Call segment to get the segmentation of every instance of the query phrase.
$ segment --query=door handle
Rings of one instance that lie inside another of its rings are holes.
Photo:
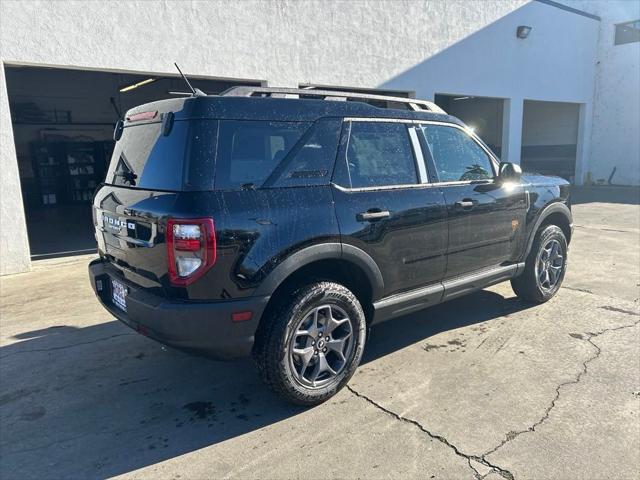
[[[357,214],[355,218],[359,221],[376,221],[390,216],[390,211],[382,211],[378,209],[370,209],[369,211]]]
[[[472,200],[468,199],[466,199],[459,201],[455,202],[456,206],[466,210],[468,210],[472,209],[475,205],[475,204]]]

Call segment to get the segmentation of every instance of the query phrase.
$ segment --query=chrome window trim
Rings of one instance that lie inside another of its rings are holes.
[[[424,188],[430,188],[437,187],[440,185],[433,183],[417,183],[413,184],[391,185],[380,186],[364,187],[358,187],[354,188],[346,187],[339,185],[331,181],[330,185],[343,192],[362,192],[371,191],[390,190],[409,189]]]
[[[411,124],[415,123],[415,120],[409,119],[385,118],[381,118],[377,117],[373,118],[361,117],[344,117],[343,120],[345,122],[369,122],[392,123],[404,123]]]
[[[409,135],[414,153],[414,157],[417,164],[418,171],[419,183],[424,184],[428,183],[428,178],[426,170],[426,166],[422,150],[419,141],[415,126],[410,126],[408,130]]]

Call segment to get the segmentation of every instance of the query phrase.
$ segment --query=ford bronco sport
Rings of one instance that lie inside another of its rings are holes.
[[[252,354],[263,379],[275,391],[296,404],[315,405],[332,396],[347,383],[360,361],[370,326],[510,279],[516,295],[530,302],[546,302],[558,291],[563,280],[572,228],[568,183],[560,178],[522,174],[518,165],[502,163],[470,129],[432,103],[420,100],[332,91],[235,87],[220,95],[164,100],[131,109],[115,129],[116,146],[105,180],[94,196],[93,209],[99,257],[89,265],[91,284],[104,307],[128,326],[167,345],[224,359]]]

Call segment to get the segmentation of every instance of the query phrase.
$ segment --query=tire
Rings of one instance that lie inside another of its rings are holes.
[[[551,299],[560,288],[566,271],[567,261],[567,241],[563,232],[557,225],[545,225],[538,231],[530,252],[526,260],[524,272],[517,277],[511,280],[512,287],[517,296],[526,301],[534,303],[544,303]]]
[[[286,400],[298,405],[313,406],[322,403],[337,393],[349,380],[360,363],[366,339],[366,323],[363,309],[354,294],[342,285],[331,282],[318,282],[303,287],[296,291],[263,319],[264,324],[257,333],[253,354],[260,376],[271,389]]]

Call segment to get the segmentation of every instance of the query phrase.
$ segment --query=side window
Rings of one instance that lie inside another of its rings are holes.
[[[329,182],[335,159],[342,123],[341,119],[332,118],[318,119],[285,157],[263,184],[264,187],[281,187],[327,185]]]
[[[278,164],[283,160],[309,127],[310,122],[234,121],[230,120],[220,121],[216,167],[215,187],[219,189],[232,189],[247,185],[258,187],[270,176]]]
[[[468,181],[490,179],[494,177],[491,159],[479,145],[468,134],[457,128],[438,125],[421,125],[422,130],[431,155],[433,159],[440,182]]]
[[[414,157],[406,125],[402,123],[364,122],[352,122],[346,152],[346,160],[351,186],[353,188],[413,184],[417,183],[417,176]]]

